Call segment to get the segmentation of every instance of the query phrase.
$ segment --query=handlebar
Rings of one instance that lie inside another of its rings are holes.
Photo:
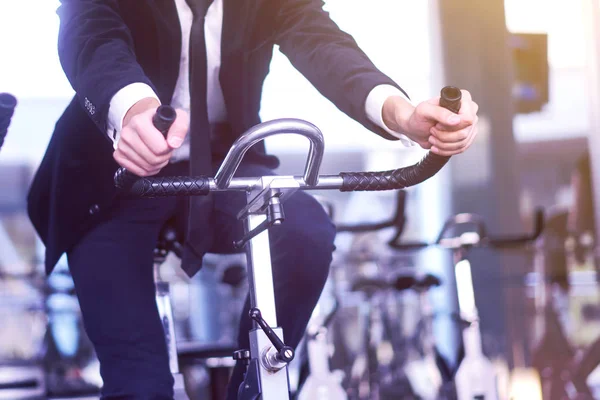
[[[309,153],[303,178],[304,182],[308,185],[313,186],[317,184],[319,176],[319,171],[324,151],[324,140],[323,135],[317,127],[305,121],[294,119],[280,119],[257,125],[249,130],[234,143],[216,174],[214,179],[216,187],[221,190],[225,189],[229,186],[234,175],[246,152],[255,144],[268,137],[279,133],[298,134],[304,136],[309,139],[310,143]]]
[[[0,149],[2,146],[9,127],[17,102],[16,98],[12,95],[8,93],[0,93]]]
[[[133,196],[142,197],[186,196],[205,195],[212,191],[250,191],[257,185],[257,178],[232,178],[247,150],[259,141],[276,134],[295,133],[306,137],[311,141],[311,145],[304,175],[293,177],[297,184],[297,188],[303,190],[326,189],[337,189],[343,192],[354,191],[372,191],[400,189],[416,185],[432,177],[449,161],[450,157],[440,156],[430,152],[417,164],[395,170],[376,172],[344,172],[337,175],[329,175],[319,176],[319,170],[324,150],[323,135],[317,127],[307,122],[295,119],[282,119],[259,124],[247,131],[235,141],[214,179],[206,176],[190,177],[191,176],[134,178],[121,167],[115,175],[115,185]],[[455,112],[460,109],[461,91],[457,88],[448,86],[443,88],[440,95],[440,105]]]
[[[432,246],[439,246],[447,248],[455,248],[471,246],[486,246],[496,248],[508,248],[524,246],[537,240],[542,233],[544,228],[544,213],[542,209],[536,209],[535,214],[533,232],[514,236],[489,236],[484,220],[478,215],[465,213],[456,215],[448,219],[445,223],[438,237],[434,243],[418,242],[406,243],[402,243],[396,238],[388,243],[390,247],[400,250],[413,250],[420,249]],[[472,226],[469,231],[458,236],[449,234],[450,232],[464,226]]]

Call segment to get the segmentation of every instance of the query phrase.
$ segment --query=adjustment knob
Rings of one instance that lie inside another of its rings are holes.
[[[244,350],[238,350],[233,353],[233,359],[237,361],[245,360],[249,360],[251,356],[249,350]]]
[[[280,361],[287,363],[289,363],[294,359],[295,353],[293,348],[289,346],[284,346],[278,353]]]

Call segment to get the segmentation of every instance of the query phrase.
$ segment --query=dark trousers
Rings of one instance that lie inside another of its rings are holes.
[[[184,207],[184,198],[159,198],[155,199],[120,199],[104,218],[102,223],[86,234],[68,254],[69,267],[74,280],[87,333],[94,345],[99,360],[104,385],[102,393],[103,399],[171,399],[173,395],[173,381],[169,370],[167,348],[156,305],[153,276],[153,251],[161,226]],[[317,201],[304,192],[297,192],[284,205],[286,220],[282,225],[272,228],[270,234],[274,284],[278,322],[283,329],[287,344],[296,347],[301,338],[327,278],[334,245],[335,228]],[[214,253],[233,253],[232,242],[242,237],[243,225],[235,216],[245,204],[245,194],[237,192],[216,192],[215,197],[214,216],[215,240]],[[249,348],[248,333],[251,327],[247,303],[241,317],[239,336],[239,348]],[[251,176],[274,175],[273,171],[261,165],[242,163],[236,176]],[[230,384],[228,399],[234,400],[243,376],[243,367],[239,364],[234,370]],[[160,175],[172,175],[186,173],[185,162],[166,167]]]

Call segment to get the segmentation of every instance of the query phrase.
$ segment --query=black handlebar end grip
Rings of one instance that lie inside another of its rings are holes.
[[[169,105],[162,105],[157,108],[152,120],[154,125],[163,135],[166,139],[169,129],[174,122],[177,116],[175,109]]]
[[[7,129],[17,104],[17,99],[12,95],[8,93],[0,93],[0,131]]]
[[[0,93],[0,148],[2,145],[6,134],[17,103],[16,98],[12,95],[8,93]]]
[[[180,177],[163,177],[137,178],[132,182],[128,188],[128,193],[135,197],[145,197],[149,198],[177,196],[195,196],[208,195],[210,191],[210,178],[205,176],[193,177],[184,176]]]
[[[12,95],[8,93],[0,93],[0,115],[7,114],[12,114],[17,104],[17,99]]]
[[[455,87],[451,86],[447,86],[442,89],[440,95],[440,100],[439,102],[440,106],[445,108],[455,113],[458,113],[461,107],[462,94],[461,90]]]

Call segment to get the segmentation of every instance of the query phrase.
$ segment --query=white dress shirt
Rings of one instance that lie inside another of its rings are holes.
[[[205,22],[205,34],[207,57],[207,110],[209,123],[227,122],[227,113],[223,95],[219,80],[219,73],[221,61],[221,39],[223,16],[223,0],[214,0],[207,11]],[[190,102],[189,73],[189,41],[193,16],[190,8],[185,0],[175,0],[182,32],[182,41],[179,73],[171,103],[172,107],[186,110],[189,114]],[[152,97],[158,99],[152,88],[144,83],[131,83],[116,93],[111,100],[108,115],[108,135],[113,142],[116,149],[122,127],[122,121],[128,110],[138,101],[144,98]],[[383,120],[382,114],[383,104],[389,96],[397,96],[406,97],[401,91],[390,85],[379,85],[370,92],[365,103],[366,112],[369,119],[393,136],[398,137],[405,146],[411,146],[415,144],[403,134],[393,131],[386,126]],[[177,161],[189,158],[189,134],[182,146],[174,151],[171,161]]]

